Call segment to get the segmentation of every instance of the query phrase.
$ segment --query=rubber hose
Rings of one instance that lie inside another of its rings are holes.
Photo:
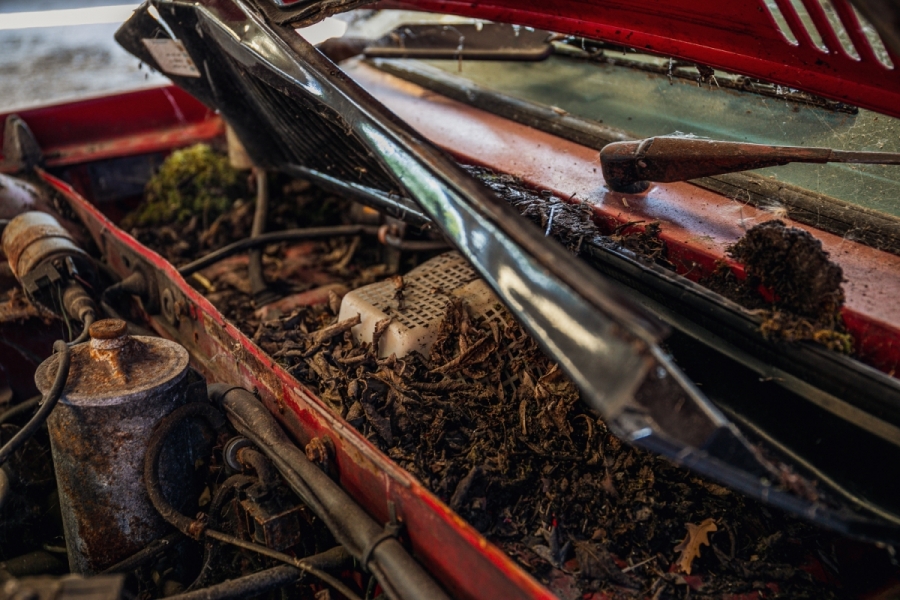
[[[449,598],[446,594],[423,568],[409,554],[395,538],[384,538],[384,528],[379,525],[325,473],[310,461],[306,456],[287,436],[276,421],[255,396],[245,389],[214,383],[208,389],[209,397],[225,409],[233,426],[257,445],[273,462],[288,484],[326,524],[337,523],[337,528],[329,526],[338,541],[359,559],[368,558],[373,562],[371,569],[390,596],[403,600],[423,598],[438,599]]]
[[[268,177],[266,171],[260,168],[253,168],[257,189],[255,210],[251,230],[251,238],[257,238],[265,233],[265,229],[268,212]],[[268,287],[264,277],[263,266],[263,254],[261,248],[254,248],[249,252],[248,275],[250,281],[251,293],[258,306],[266,303],[265,300],[269,298]]]
[[[166,440],[171,431],[188,418],[197,417],[203,418],[218,434],[225,430],[225,420],[221,413],[209,404],[195,402],[178,408],[160,422],[150,439],[144,461],[144,480],[151,503],[165,520],[187,536],[199,540],[205,537],[246,549],[296,567],[311,574],[330,585],[350,600],[358,600],[358,596],[340,581],[315,567],[305,559],[299,559],[253,542],[248,542],[236,537],[208,528],[201,519],[194,520],[178,512],[164,496],[159,478],[159,457]]]
[[[274,243],[318,239],[326,239],[335,237],[359,235],[364,234],[377,235],[379,227],[358,225],[345,225],[341,226],[292,229],[268,233],[252,238],[246,238],[223,247],[178,269],[179,274],[186,277],[207,267],[238,253]]]
[[[216,491],[211,500],[208,511],[208,527],[217,528],[221,510],[227,500],[235,490],[243,486],[252,484],[256,479],[242,475],[233,475],[224,481]],[[200,572],[192,583],[188,586],[187,591],[202,588],[206,583],[206,579],[209,575],[218,553],[219,544],[211,540],[207,540],[205,544],[203,561]]]
[[[249,598],[295,583],[304,575],[302,571],[294,567],[283,565],[209,587],[168,597],[177,600],[224,600],[234,598]],[[304,559],[309,565],[322,570],[334,570],[346,567],[352,559],[342,547],[337,547],[327,551]]]
[[[9,497],[11,492],[10,483],[8,476],[5,470],[0,466],[0,509],[1,511]]]
[[[102,575],[120,573],[128,573],[141,566],[161,553],[169,548],[170,546],[183,538],[183,534],[179,532],[174,532],[162,538],[153,541],[144,548],[127,558],[106,569],[100,573]]]
[[[278,483],[278,478],[276,472],[271,463],[263,454],[252,448],[246,447],[238,450],[236,456],[237,460],[246,468],[252,469],[261,483],[268,489],[275,487]]]
[[[34,409],[40,402],[42,398],[41,396],[35,396],[16,405],[7,410],[0,415],[0,425],[30,411]]]
[[[83,322],[83,327],[79,336],[67,344],[71,347],[84,342],[88,340],[90,336],[89,331],[91,325],[95,322],[96,316],[93,311],[89,311],[84,314],[82,324]]]

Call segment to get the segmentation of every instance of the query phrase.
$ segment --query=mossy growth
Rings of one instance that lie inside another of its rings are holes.
[[[166,225],[186,222],[195,214],[207,225],[231,207],[234,201],[245,192],[241,183],[240,173],[229,165],[227,156],[216,152],[208,144],[197,144],[190,147],[173,152],[164,162],[156,175],[151,178],[145,189],[145,199],[141,206],[130,214],[122,224],[127,227],[140,227]]]

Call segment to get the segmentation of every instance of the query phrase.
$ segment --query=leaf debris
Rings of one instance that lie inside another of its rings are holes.
[[[711,546],[707,535],[718,530],[715,520],[711,518],[707,518],[699,524],[690,523],[686,523],[687,533],[685,537],[673,550],[680,552],[677,562],[678,569],[687,574],[691,574],[692,566],[693,561],[700,556],[700,549],[702,545]]]

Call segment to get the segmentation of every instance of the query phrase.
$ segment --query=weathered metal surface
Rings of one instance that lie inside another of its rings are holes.
[[[171,149],[214,138],[224,133],[224,124],[216,114],[176,87],[167,86],[118,95],[87,99],[75,102],[24,110],[16,112],[29,126],[40,146],[48,168],[116,157],[130,156]],[[8,115],[0,113],[0,128]],[[135,108],[140,107],[138,119]]]
[[[58,255],[87,256],[75,243],[72,237],[58,222],[55,218],[43,212],[31,211],[20,215],[11,220],[4,230],[0,243],[15,276],[21,278],[41,263]]]
[[[615,142],[602,147],[600,154],[603,176],[607,185],[615,192],[636,193],[645,191],[652,182],[677,182],[799,162],[808,163],[838,162],[864,164],[900,165],[900,154],[885,152],[863,152],[834,150],[829,148],[781,146],[702,139],[676,136],[661,136],[639,140]]]
[[[158,338],[126,336],[123,321],[101,320],[90,326],[91,341],[74,347],[69,376],[62,398],[48,419],[49,430],[71,570],[83,574],[96,573],[129,556],[166,532],[168,527],[150,503],[143,482],[143,464],[145,451],[155,424],[187,400],[188,352],[178,344]],[[186,431],[172,438],[161,458],[161,470],[167,491],[178,505],[182,504],[191,487],[186,484],[194,466],[173,458],[191,452]],[[57,360],[56,355],[42,363],[35,376],[38,389],[45,394],[53,383]]]

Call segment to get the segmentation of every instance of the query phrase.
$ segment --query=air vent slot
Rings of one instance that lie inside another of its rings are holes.
[[[762,4],[767,10],[788,44],[814,48],[825,54],[842,55],[852,60],[873,64],[886,69],[893,69],[894,63],[882,40],[872,25],[845,0],[763,0]]]

